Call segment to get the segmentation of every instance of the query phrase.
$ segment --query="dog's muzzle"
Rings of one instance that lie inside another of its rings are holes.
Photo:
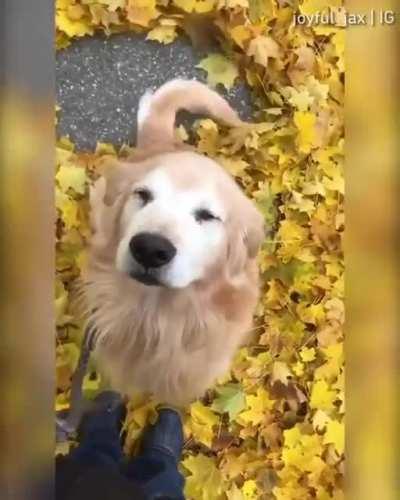
[[[129,246],[130,252],[135,262],[140,266],[129,274],[136,280],[146,285],[161,285],[158,277],[160,269],[172,261],[177,252],[175,246],[166,238],[160,235],[146,232],[142,232],[135,235],[130,241]]]

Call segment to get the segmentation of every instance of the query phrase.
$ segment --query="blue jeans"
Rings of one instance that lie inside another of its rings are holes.
[[[148,500],[163,499],[184,500],[183,490],[184,486],[184,479],[178,469],[178,465],[183,445],[183,438],[182,427],[179,415],[172,409],[161,409],[156,424],[145,431],[140,452],[137,456],[126,460],[123,454],[118,427],[110,425],[110,415],[105,414],[97,415],[93,418],[88,430],[83,436],[78,446],[63,460],[79,472],[68,475],[65,471],[67,467],[56,466],[56,483],[59,482],[58,491],[68,489],[69,485],[64,483],[76,482],[74,488],[81,478],[94,468],[102,471],[103,479],[106,472],[123,480],[125,488],[128,483],[132,485],[132,499],[141,498]],[[138,487],[143,496],[136,496]],[[118,495],[113,493],[113,499],[118,500]],[[57,498],[64,498],[61,493]]]

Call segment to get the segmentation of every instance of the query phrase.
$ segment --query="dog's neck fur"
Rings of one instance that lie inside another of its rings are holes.
[[[88,272],[85,289],[87,301],[91,308],[90,319],[98,334],[95,352],[101,370],[110,380],[112,386],[123,393],[130,394],[138,390],[153,394],[158,401],[185,406],[192,398],[202,396],[205,388],[213,383],[217,374],[225,373],[229,367],[233,352],[246,341],[257,296],[257,289],[254,285],[257,269],[254,260],[245,272],[254,276],[253,280],[236,278],[232,284],[222,277],[194,284],[183,290],[174,290],[158,287],[146,287],[104,263],[92,261],[92,267]]]
[[[116,270],[110,262],[97,260],[88,272],[85,288],[88,302],[92,311],[91,319],[103,335],[109,334],[125,342],[125,334],[121,329],[126,330],[126,334],[131,334],[145,323],[151,323],[154,329],[164,330],[170,328],[175,330],[174,336],[179,336],[177,318],[182,318],[181,325],[183,331],[181,341],[185,344],[188,340],[185,336],[190,336],[192,330],[201,331],[207,329],[216,322],[222,327],[222,323],[240,320],[242,308],[237,295],[242,289],[240,277],[230,282],[222,276],[216,279],[216,269],[209,271],[213,276],[212,280],[204,280],[196,282],[184,289],[173,289],[162,287],[150,287],[139,283],[123,273]],[[168,325],[168,318],[174,319]],[[119,335],[114,335],[117,328]]]
[[[191,366],[201,366],[205,378],[209,370],[211,374],[216,364],[226,363],[225,370],[228,366],[229,359],[221,360],[221,353],[230,352],[238,346],[237,329],[245,333],[251,322],[251,314],[256,295],[251,289],[243,294],[246,285],[242,283],[231,284],[222,278],[196,283],[183,290],[174,290],[158,287],[148,287],[139,283],[109,266],[97,261],[88,272],[85,290],[92,311],[89,317],[98,333],[96,353],[101,364],[103,358],[114,384],[124,391],[127,375],[133,367],[147,365],[146,371],[157,370],[162,366],[169,368],[162,374],[166,379],[154,388],[151,382],[133,378],[133,386],[146,387],[157,396],[172,401],[179,395],[179,403],[184,402],[193,391],[200,396],[203,386],[195,389],[196,381],[185,382],[180,379],[182,373],[190,374]],[[179,359],[179,366],[175,366],[175,359]],[[126,386],[126,392],[130,393],[131,387]],[[140,371],[135,376],[140,377]]]

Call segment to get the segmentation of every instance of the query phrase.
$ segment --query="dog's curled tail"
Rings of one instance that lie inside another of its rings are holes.
[[[176,143],[174,129],[176,113],[180,110],[186,110],[192,113],[208,115],[230,126],[239,126],[243,124],[237,113],[235,112],[224,98],[204,84],[194,80],[174,79],[163,85],[153,93],[148,90],[139,101],[138,122],[137,147],[141,149],[153,148],[155,146],[170,146]]]

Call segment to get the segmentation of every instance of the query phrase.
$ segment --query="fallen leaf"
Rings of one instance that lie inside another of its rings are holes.
[[[239,413],[246,408],[246,402],[245,395],[242,388],[239,384],[227,384],[216,389],[218,396],[214,400],[212,406],[213,410],[219,413],[223,413],[227,412],[229,414],[230,420],[234,420]]]
[[[324,444],[333,444],[338,454],[342,455],[344,451],[345,439],[344,428],[344,424],[336,420],[332,420],[327,423],[326,431],[324,437]]]
[[[230,89],[238,76],[238,69],[234,63],[221,54],[211,54],[200,61],[200,62],[196,67],[200,68],[207,72],[207,83],[214,87],[219,84],[223,85],[226,89]]]
[[[171,43],[176,39],[177,35],[175,26],[158,26],[147,33],[146,39],[161,42],[159,43],[167,44]]]
[[[187,469],[190,474],[187,476],[185,486],[185,496],[190,499],[215,500],[222,494],[224,487],[224,482],[213,458],[199,454],[195,456],[190,455],[182,461],[182,465]]]
[[[247,52],[248,55],[254,57],[255,62],[267,68],[268,64],[269,58],[279,58],[279,45],[271,37],[263,36],[259,36],[250,42]]]

